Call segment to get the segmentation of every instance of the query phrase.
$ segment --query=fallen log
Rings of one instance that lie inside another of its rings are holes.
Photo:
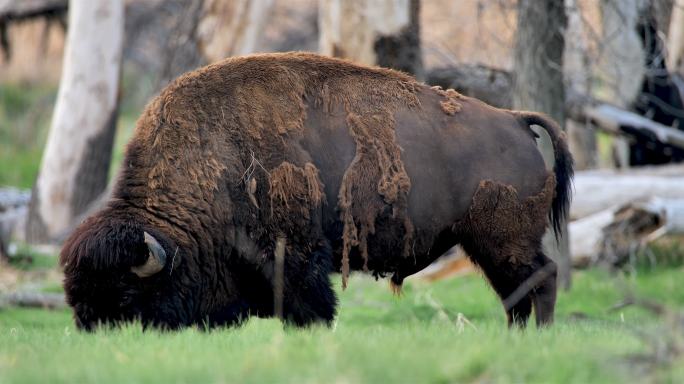
[[[0,308],[9,307],[11,306],[50,309],[62,309],[67,307],[64,294],[58,293],[23,292],[15,292],[13,293],[6,294],[0,297]]]
[[[631,136],[636,136],[640,135],[646,137],[656,140],[662,143],[684,149],[684,132],[661,124],[640,115],[608,104],[603,103],[595,106],[589,106],[585,107],[584,112],[587,118],[593,123],[602,129],[610,133]]]
[[[0,262],[8,261],[8,248],[10,240],[18,225],[22,223],[26,216],[28,203],[30,198],[30,193],[27,191],[23,191],[13,188],[0,188]]]
[[[431,282],[466,275],[474,272],[476,268],[470,260],[464,250],[460,246],[456,246],[427,267],[414,275],[417,278],[429,281]]]
[[[569,227],[573,265],[579,267],[599,264],[614,267],[619,267],[631,261],[644,246],[665,235],[673,235],[684,234],[684,198],[672,199],[656,198],[632,202],[615,208],[607,209],[570,223]]]
[[[612,209],[631,202],[656,197],[672,199],[684,198],[684,165],[668,165],[662,166],[632,168],[625,170],[610,170],[606,169],[577,172],[574,179],[574,185],[575,191],[570,212],[571,220],[578,220],[607,209]]]
[[[507,71],[483,65],[462,64],[457,66],[441,67],[430,70],[426,75],[426,82],[431,85],[438,85],[445,89],[452,88],[467,96],[474,97],[484,101],[491,105],[501,108],[512,108],[512,86],[513,82],[511,74]]]

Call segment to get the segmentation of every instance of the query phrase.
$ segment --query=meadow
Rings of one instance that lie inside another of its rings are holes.
[[[407,280],[402,297],[392,296],[386,282],[355,275],[346,291],[338,290],[340,303],[338,318],[332,327],[319,326],[303,329],[285,327],[276,319],[250,319],[241,327],[208,331],[191,329],[175,332],[142,331],[138,324],[116,329],[102,329],[93,334],[81,333],[74,328],[69,312],[17,308],[0,310],[0,383],[45,382],[149,383],[158,382],[253,382],[257,383],[348,382],[578,382],[684,382],[684,359],[681,354],[682,334],[664,316],[657,316],[638,306],[617,307],[627,292],[662,304],[674,312],[684,309],[684,292],[681,288],[682,267],[643,269],[629,275],[617,275],[601,270],[576,272],[572,290],[559,294],[556,323],[547,329],[508,330],[500,303],[479,274],[431,283],[420,280]]]

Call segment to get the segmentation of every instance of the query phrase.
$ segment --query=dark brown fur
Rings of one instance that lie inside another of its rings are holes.
[[[137,124],[110,205],[79,227],[65,244],[60,258],[65,267],[65,288],[79,324],[87,329],[99,322],[140,318],[144,323],[172,328],[194,324],[234,324],[249,315],[273,316],[274,248],[278,236],[286,236],[283,318],[298,325],[333,319],[336,301],[327,276],[335,268],[342,271],[345,285],[349,269],[369,270],[378,277],[393,273],[392,282],[399,286],[404,278],[423,267],[460,241],[502,296],[546,262],[538,245],[549,215],[554,181],[565,192],[571,173],[571,162],[563,140],[545,118],[531,113],[520,114],[496,109],[452,91],[432,89],[399,72],[355,65],[345,61],[297,52],[230,59],[181,76],[149,104]],[[549,178],[528,124],[541,124],[550,131],[566,173]],[[156,238],[172,260],[162,271],[145,279],[130,274],[130,268],[144,263],[148,254],[143,238],[144,231]],[[542,323],[549,319],[549,305],[535,307]],[[526,316],[524,308],[508,315],[512,322]],[[521,272],[504,280],[498,272],[511,269]],[[511,211],[520,219],[510,220]]]

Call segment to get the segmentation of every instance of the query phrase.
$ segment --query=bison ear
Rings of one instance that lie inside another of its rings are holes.
[[[148,233],[144,231],[144,241],[148,248],[149,256],[146,262],[139,266],[135,266],[131,268],[131,271],[139,277],[143,278],[151,276],[159,272],[164,268],[166,261],[166,254],[163,248],[155,238]]]

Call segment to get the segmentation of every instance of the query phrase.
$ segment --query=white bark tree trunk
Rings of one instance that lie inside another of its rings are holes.
[[[684,76],[684,62],[683,58],[684,54],[684,0],[674,0],[674,4],[672,8],[672,12],[669,29],[668,38],[668,49],[667,66],[668,70],[678,72]]]
[[[231,56],[243,55],[256,52],[264,29],[264,25],[270,16],[275,0],[206,0],[204,16],[199,25],[199,38],[201,42],[203,53],[208,62],[215,62]]]
[[[64,55],[64,65],[56,104],[39,174],[31,200],[28,228],[29,239],[33,241],[44,241],[57,237],[67,230],[72,222],[106,187],[117,113],[124,19],[124,0],[95,1],[89,0],[71,0],[69,6],[69,25]]]
[[[366,65],[379,65],[401,70],[415,75],[420,78],[422,74],[422,60],[420,56],[419,29],[419,0],[319,0],[319,52],[326,55],[347,58]]]

